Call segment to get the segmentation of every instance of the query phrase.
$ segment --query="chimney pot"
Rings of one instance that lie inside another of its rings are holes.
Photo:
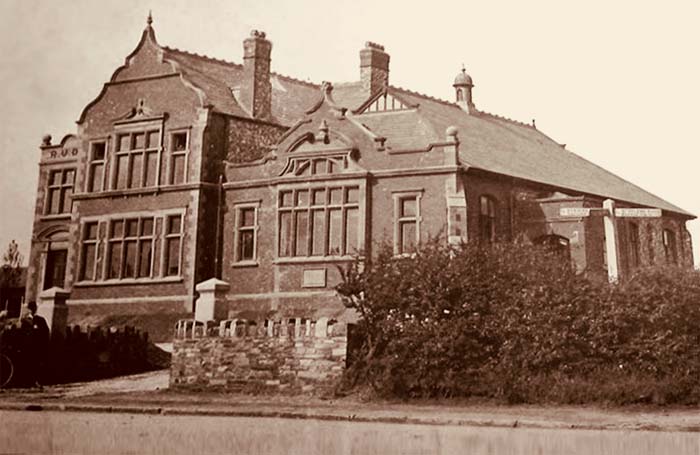
[[[382,90],[388,86],[390,56],[385,51],[382,45],[368,41],[360,52],[360,65],[362,86],[364,91],[368,97]]]

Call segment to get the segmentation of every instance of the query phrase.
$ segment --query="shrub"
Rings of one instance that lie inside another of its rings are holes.
[[[345,380],[350,385],[370,385],[380,395],[397,397],[476,396],[498,398],[513,402],[548,402],[571,403],[599,402],[630,403],[634,402],[699,403],[700,395],[700,278],[696,272],[678,269],[645,269],[618,286],[597,282],[575,273],[569,262],[550,250],[524,244],[500,244],[483,247],[471,243],[454,248],[435,238],[407,257],[395,257],[390,245],[382,245],[375,256],[363,262],[358,260],[342,271],[343,279],[337,290],[361,316],[354,333],[363,341],[352,354]]]

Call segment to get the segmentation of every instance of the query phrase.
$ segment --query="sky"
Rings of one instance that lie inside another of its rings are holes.
[[[474,81],[474,101],[478,109],[526,122],[536,119],[536,127],[568,149],[692,213],[700,215],[700,136],[698,132],[700,97],[700,64],[698,57],[700,2],[671,0],[665,2],[629,1],[455,1],[433,0],[426,2],[363,0],[343,1],[205,0],[197,2],[178,0],[108,0],[102,1],[0,0],[0,191],[0,249],[15,238],[26,258],[31,237],[41,137],[48,132],[56,143],[66,134],[75,132],[75,122],[84,106],[96,97],[107,80],[137,44],[151,9],[159,44],[242,63],[242,42],[253,29],[265,31],[273,43],[272,68],[275,72],[318,83],[325,80],[337,82],[359,80],[359,51],[366,41],[380,42],[391,56],[390,83],[444,99],[453,100],[452,80],[464,64]],[[689,222],[696,264],[700,261],[700,221]]]

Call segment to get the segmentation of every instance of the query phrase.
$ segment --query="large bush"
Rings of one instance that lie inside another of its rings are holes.
[[[395,257],[387,244],[372,258],[356,262],[342,272],[344,278],[337,290],[361,316],[354,334],[361,341],[351,355],[352,364],[345,377],[349,385],[370,385],[381,395],[402,397],[472,396],[503,398],[511,402],[546,402],[577,403],[603,401],[619,403],[644,402],[700,403],[700,278],[696,272],[674,269],[646,269],[618,285],[610,285],[575,274],[568,260],[554,252],[530,245],[504,244],[481,247],[470,243],[456,248],[437,240],[424,245],[409,257]]]

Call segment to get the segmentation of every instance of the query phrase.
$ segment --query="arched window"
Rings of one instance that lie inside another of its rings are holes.
[[[496,238],[496,204],[494,199],[489,196],[481,195],[480,200],[479,231],[479,235],[482,242],[491,243],[495,242]]]
[[[663,243],[665,256],[667,264],[677,264],[678,257],[677,259],[676,239],[675,234],[672,230],[668,229],[663,229]]]

